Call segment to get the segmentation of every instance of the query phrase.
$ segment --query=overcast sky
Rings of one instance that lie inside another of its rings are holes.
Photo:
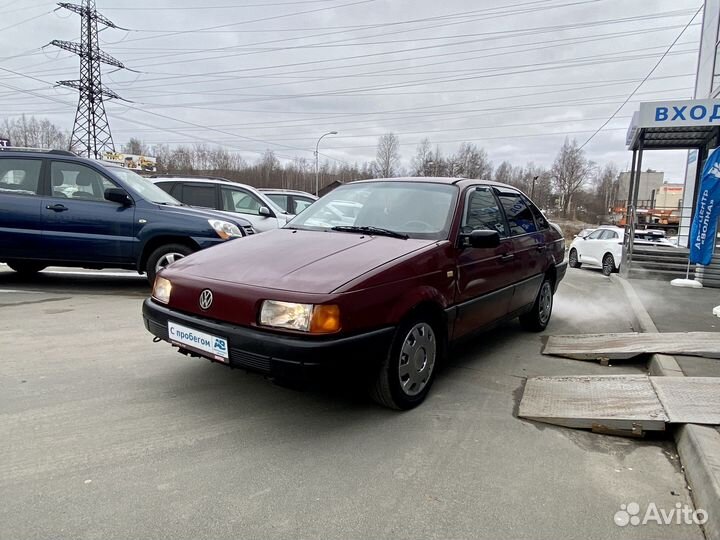
[[[194,0],[97,0],[98,11],[126,30],[106,29],[100,33],[102,48],[136,72],[104,66],[103,83],[131,103],[113,101],[106,105],[116,146],[135,135],[151,144],[206,142],[221,144],[251,161],[269,147],[281,158],[311,157],[317,137],[330,130],[340,134],[323,139],[321,150],[326,156],[349,162],[372,160],[378,135],[391,131],[399,136],[404,164],[408,166],[418,141],[427,136],[448,155],[464,140],[485,148],[496,166],[504,159],[521,166],[530,161],[549,167],[566,136],[584,142],[617,108],[647,74],[701,5],[699,0],[207,0]],[[46,46],[52,39],[78,40],[80,18],[46,0],[0,0],[0,66],[25,76],[0,71],[0,119],[24,113],[45,117],[70,130],[78,96],[69,89],[52,87],[55,81],[78,78],[78,59],[70,53]],[[630,159],[624,132],[639,101],[692,98],[701,20],[700,14],[650,78],[610,124],[586,146],[588,157],[600,164],[613,161],[625,169]],[[646,156],[645,166],[666,171],[666,179],[680,181],[685,166],[682,152],[654,152]]]

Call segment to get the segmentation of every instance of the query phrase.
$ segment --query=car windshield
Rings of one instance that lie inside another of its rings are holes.
[[[118,177],[135,193],[139,195],[146,200],[158,204],[162,204],[178,206],[183,204],[155,185],[149,180],[134,172],[126,168],[120,167],[108,167],[108,169]]]
[[[383,229],[413,238],[426,239],[447,239],[458,189],[455,185],[424,182],[373,181],[348,184],[337,188],[311,205],[288,224],[288,228],[328,230],[335,228],[348,232],[372,232],[360,228]]]

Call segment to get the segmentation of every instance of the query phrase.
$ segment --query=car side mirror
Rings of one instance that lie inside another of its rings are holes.
[[[107,188],[104,193],[104,197],[106,200],[120,204],[124,206],[130,206],[134,203],[132,199],[127,192],[127,191],[121,188]]]
[[[469,233],[461,235],[462,243],[462,247],[485,248],[493,248],[500,245],[500,236],[498,232],[493,230],[488,230],[476,229]]]
[[[258,215],[265,217],[273,217],[273,214],[269,208],[265,206],[261,206],[258,210]]]

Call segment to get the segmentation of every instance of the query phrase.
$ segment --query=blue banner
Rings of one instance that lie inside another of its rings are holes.
[[[718,220],[720,216],[720,149],[715,149],[706,161],[703,172],[690,233],[690,254],[689,259],[691,263],[705,265],[711,262],[716,241]]]

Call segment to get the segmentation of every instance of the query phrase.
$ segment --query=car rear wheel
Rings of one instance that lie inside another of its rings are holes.
[[[190,254],[195,250],[185,245],[172,243],[161,246],[153,251],[147,259],[146,268],[146,274],[149,282],[152,285],[158,272],[170,264]]]
[[[611,253],[606,253],[603,258],[602,263],[602,271],[603,275],[608,276],[613,273],[617,271],[615,264],[614,258]]]
[[[582,262],[581,264],[578,259],[578,255],[576,249],[575,250],[574,248],[570,250],[568,258],[568,263],[571,269],[572,268],[579,268],[582,266]]]
[[[18,273],[22,275],[33,275],[45,269],[47,265],[39,263],[27,262],[7,262],[8,266],[13,270]]]
[[[553,306],[553,284],[551,280],[546,277],[542,283],[534,304],[531,310],[519,317],[520,324],[524,329],[537,332],[545,330],[550,320]]]
[[[398,329],[389,352],[382,364],[371,388],[371,397],[378,403],[389,408],[404,410],[410,409],[420,404],[426,397],[434,380],[437,364],[443,350],[443,344],[435,325],[426,317],[416,317],[405,322]]]

